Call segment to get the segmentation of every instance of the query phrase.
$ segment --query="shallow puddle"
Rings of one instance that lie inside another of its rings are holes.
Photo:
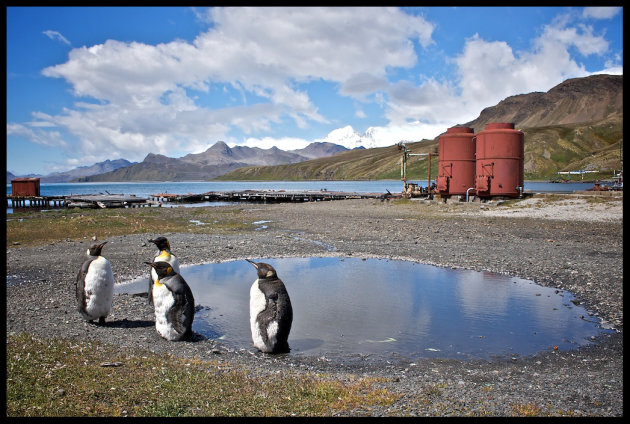
[[[437,267],[413,262],[378,259],[315,257],[311,258],[251,259],[272,264],[287,287],[294,310],[294,318],[289,340],[293,354],[333,357],[358,354],[384,358],[394,355],[416,358],[426,357],[490,359],[507,355],[531,355],[541,351],[554,349],[569,350],[591,343],[592,338],[605,331],[599,324],[599,320],[581,306],[574,304],[570,293],[537,285],[531,281],[494,273]],[[217,339],[234,348],[252,348],[249,324],[249,289],[256,277],[255,268],[242,260],[182,267],[180,271],[192,289],[198,309],[193,325],[194,331],[212,339]],[[147,277],[116,286],[116,292],[138,293],[146,290],[148,272]]]

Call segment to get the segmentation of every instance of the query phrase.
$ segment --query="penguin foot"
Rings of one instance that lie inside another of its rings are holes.
[[[105,317],[99,317],[98,324],[101,325],[105,324]]]

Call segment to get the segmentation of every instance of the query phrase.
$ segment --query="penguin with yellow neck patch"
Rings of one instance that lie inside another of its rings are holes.
[[[278,277],[276,271],[271,265],[261,262],[257,263],[247,259],[257,270],[258,277],[251,286],[250,293],[250,323],[253,343],[256,348],[265,353],[286,353],[290,351],[288,340],[293,318],[293,311],[288,293],[284,284]]]
[[[181,275],[175,272],[173,266],[167,262],[161,261],[151,263],[146,262],[156,273],[157,277],[155,281],[152,285],[152,292],[154,308],[156,330],[160,336],[170,341],[177,341],[186,339],[192,335],[192,325],[194,317],[194,298],[191,289]]]
[[[148,241],[155,244],[158,249],[158,253],[153,257],[153,262],[158,262],[162,261],[171,264],[175,272],[179,274],[180,270],[178,259],[170,250],[170,243],[166,237],[161,236],[157,238],[149,240]],[[148,294],[148,303],[153,304],[152,291],[153,285],[157,278],[157,274],[154,268],[151,268]]]
[[[111,309],[113,301],[114,277],[111,265],[107,259],[101,255],[103,246],[108,242],[95,244],[86,250],[87,259],[83,263],[77,275],[76,282],[76,295],[79,313],[89,322],[98,319],[98,324],[103,324]]]

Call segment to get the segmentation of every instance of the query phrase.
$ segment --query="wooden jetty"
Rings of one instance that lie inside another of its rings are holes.
[[[214,202],[218,201],[231,202],[301,202],[324,201],[352,199],[362,199],[371,198],[375,199],[394,198],[400,197],[400,194],[382,193],[372,193],[344,192],[321,190],[294,191],[292,190],[245,190],[241,191],[217,191],[198,194],[175,194],[163,193],[155,194],[150,196],[154,201],[161,202],[177,202],[181,203],[204,202]]]
[[[45,207],[60,207],[65,205],[65,196],[23,196],[7,195],[7,206],[15,208],[36,207],[44,208]]]
[[[151,206],[156,203],[145,198],[136,197],[135,195],[111,194],[92,194],[61,196],[19,196],[7,195],[7,206],[15,208],[24,208],[31,207],[35,208],[54,207],[104,208],[112,208],[135,207]]]
[[[126,196],[122,194],[109,194],[105,195],[101,194],[90,194],[88,195],[74,195],[66,197],[66,207],[107,208],[139,207],[150,206],[154,202],[148,202],[146,198],[141,198],[134,195]]]
[[[8,207],[18,208],[35,207],[47,207],[51,206],[71,208],[75,207],[84,208],[130,208],[150,206],[158,206],[165,202],[189,203],[210,202],[257,202],[264,203],[297,202],[328,201],[350,199],[383,199],[400,198],[401,194],[345,192],[321,190],[302,191],[282,190],[245,190],[241,191],[217,191],[198,194],[176,194],[162,193],[151,195],[149,199],[130,195],[126,196],[122,194],[90,194],[62,196],[17,196],[7,195]]]

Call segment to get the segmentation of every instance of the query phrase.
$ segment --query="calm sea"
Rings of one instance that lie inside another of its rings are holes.
[[[40,183],[40,196],[63,196],[93,194],[111,194],[134,195],[141,198],[148,198],[153,195],[161,193],[180,194],[197,194],[215,191],[272,190],[301,191],[320,190],[348,192],[375,193],[384,193],[388,190],[392,193],[400,193],[403,189],[403,183],[399,180],[376,180],[372,181],[238,181],[186,182],[113,182],[91,183]],[[525,191],[570,193],[576,190],[583,190],[593,187],[593,183],[564,183],[530,182],[525,181]],[[227,203],[221,202],[204,202],[183,205],[192,207],[207,206],[219,206]],[[427,180],[413,180],[422,187],[427,187]],[[7,195],[11,195],[11,185],[7,183]],[[13,209],[7,205],[6,213],[13,213]],[[165,202],[164,206],[172,206]]]
[[[113,182],[91,183],[40,183],[40,194],[44,196],[57,196],[107,193],[114,194],[135,195],[139,197],[147,197],[160,193],[183,194],[197,194],[215,191],[268,190],[284,190],[291,191],[314,190],[373,193],[384,193],[388,190],[393,193],[401,193],[404,184],[399,180],[375,180],[373,181],[235,181],[189,182]],[[584,190],[593,187],[593,183],[582,183],[578,182],[568,183],[531,182],[526,181],[524,185],[525,191],[544,192],[563,192],[568,193],[578,190]],[[414,180],[414,182],[425,188],[428,181]],[[7,194],[11,194],[11,185],[7,183]]]

